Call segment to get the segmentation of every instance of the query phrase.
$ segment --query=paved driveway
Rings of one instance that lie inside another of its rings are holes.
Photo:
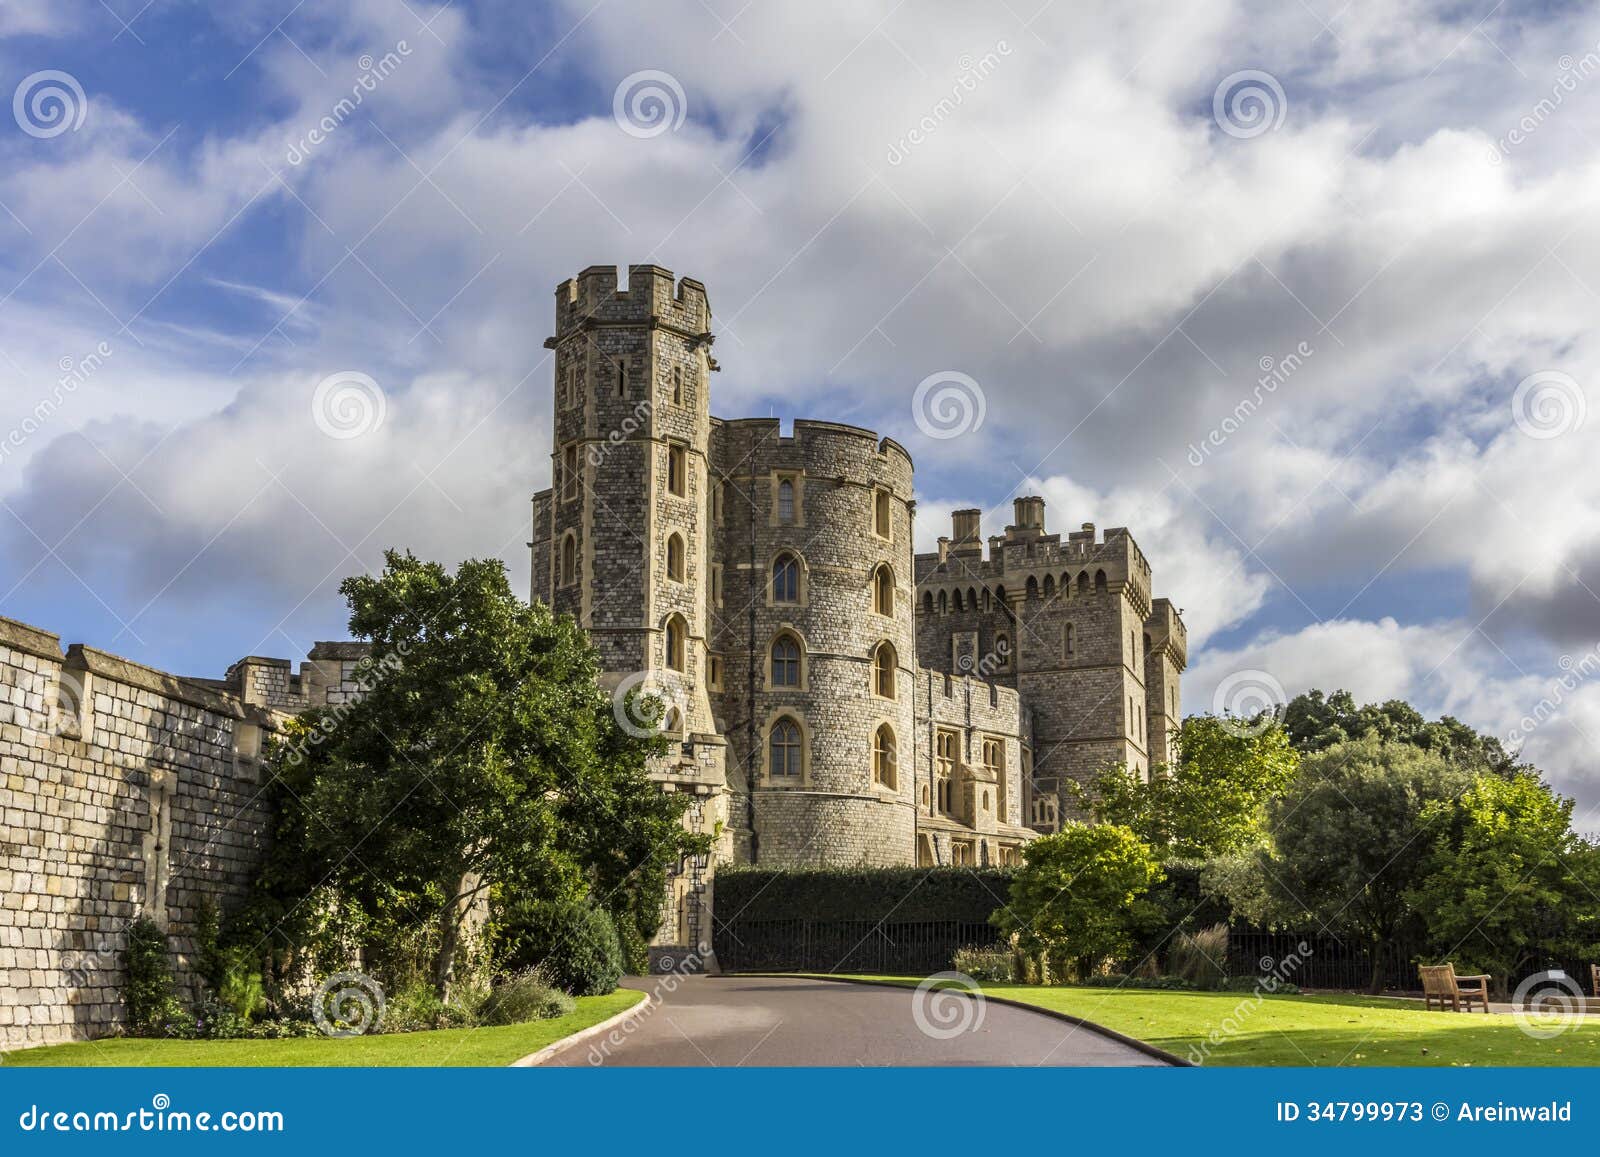
[[[914,990],[794,978],[691,977],[629,978],[625,985],[656,994],[658,1000],[612,1031],[568,1047],[546,1064],[695,1067],[864,1065],[869,1066],[1148,1066],[1162,1063],[1122,1042],[1044,1015],[990,1002],[980,1005],[962,994],[917,994]]]

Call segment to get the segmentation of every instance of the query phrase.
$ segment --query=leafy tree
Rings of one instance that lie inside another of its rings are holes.
[[[1070,961],[1080,979],[1092,973],[1100,960],[1125,954],[1132,946],[1133,905],[1163,874],[1153,854],[1131,829],[1121,825],[1067,823],[1056,833],[1036,839],[1024,849],[1024,865],[1013,878],[1008,903],[995,913],[991,920],[1004,932],[1015,936],[1024,951],[1044,953],[1052,959]]]
[[[1080,794],[1081,804],[1096,822],[1127,826],[1162,859],[1200,860],[1235,852],[1261,843],[1264,802],[1281,792],[1293,776],[1299,759],[1282,728],[1274,724],[1259,734],[1242,733],[1213,716],[1190,716],[1177,733],[1175,763],[1153,767],[1148,780],[1125,765],[1116,765],[1097,774]]]
[[[273,755],[273,770],[285,777],[278,836],[292,841],[271,867],[268,883],[282,909],[301,908],[309,886],[330,886],[369,918],[391,924],[435,921],[431,975],[440,1000],[449,998],[466,915],[485,890],[496,884],[550,898],[574,897],[588,890],[642,933],[654,932],[667,865],[708,843],[682,829],[685,797],[661,793],[646,775],[646,760],[665,749],[661,738],[637,739],[618,728],[609,698],[598,688],[594,648],[572,620],[513,596],[499,560],[468,560],[452,576],[442,566],[391,550],[381,574],[350,577],[340,587],[349,604],[351,633],[372,643],[370,685],[358,701],[304,716],[303,729]]]
[[[1443,957],[1463,956],[1494,976],[1498,987],[1504,990],[1512,974],[1533,960],[1551,922],[1545,917],[1563,903],[1568,877],[1564,859],[1575,847],[1569,824],[1574,801],[1556,796],[1533,775],[1522,773],[1505,778],[1484,774],[1476,778],[1459,800],[1434,800],[1423,808],[1423,823],[1437,830],[1421,881],[1407,898],[1425,920],[1431,944]]]
[[[1263,894],[1271,897],[1274,916],[1365,939],[1374,957],[1369,991],[1380,991],[1382,951],[1414,920],[1408,893],[1421,875],[1444,823],[1444,814],[1429,805],[1453,802],[1468,788],[1472,778],[1436,752],[1371,736],[1306,755],[1286,793],[1268,804],[1267,827],[1272,847],[1254,857],[1256,873],[1233,879],[1241,904],[1258,903]]]
[[[1398,699],[1358,707],[1350,693],[1341,689],[1327,696],[1315,688],[1292,699],[1285,708],[1283,723],[1295,748],[1303,752],[1320,751],[1349,740],[1372,736],[1387,741],[1404,743],[1439,754],[1457,766],[1503,774],[1534,770],[1530,765],[1520,762],[1514,753],[1507,752],[1498,737],[1480,733],[1454,717],[1446,716],[1431,722],[1407,702]]]

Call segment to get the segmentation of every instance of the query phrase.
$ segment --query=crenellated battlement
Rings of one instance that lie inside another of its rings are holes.
[[[709,344],[715,339],[710,332],[711,314],[704,284],[692,278],[675,279],[673,272],[655,264],[629,265],[626,288],[619,289],[619,272],[616,266],[592,266],[556,287],[556,334],[545,343],[553,348],[571,335],[610,326],[633,326],[664,327]]]
[[[797,470],[814,477],[842,479],[888,485],[907,501],[911,498],[912,457],[897,441],[865,428],[846,424],[800,419],[793,422],[791,435],[783,436],[780,421],[774,418],[713,419],[712,435],[724,461],[735,474],[764,474],[774,470]]]
[[[1165,651],[1182,671],[1187,665],[1187,631],[1179,610],[1166,598],[1154,599],[1150,616],[1147,620],[1146,630],[1150,638],[1150,649],[1154,652]]]

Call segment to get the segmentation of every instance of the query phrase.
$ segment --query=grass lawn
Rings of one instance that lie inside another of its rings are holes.
[[[1537,1039],[1523,1033],[1511,1016],[1438,1012],[1391,999],[1341,995],[1262,996],[1259,1001],[1250,993],[1208,993],[1161,990],[983,985],[986,993],[1071,1014],[1190,1059],[1197,1049],[1205,1064],[1232,1066],[1600,1066],[1600,1019],[1548,1039]],[[907,984],[917,984],[917,978],[869,977]]]
[[[4,1066],[245,1066],[292,1067],[483,1066],[503,1066],[629,1008],[645,999],[642,992],[622,989],[607,995],[577,998],[577,1009],[568,1016],[508,1026],[364,1036],[340,1039],[318,1038],[265,1040],[178,1041],[117,1038],[21,1050],[4,1055]]]

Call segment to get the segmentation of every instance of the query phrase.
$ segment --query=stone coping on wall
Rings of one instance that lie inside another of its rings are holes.
[[[84,672],[236,719],[247,719],[270,726],[273,717],[270,712],[246,707],[232,692],[220,689],[214,680],[194,680],[174,675],[80,643],[71,644],[63,655],[59,636],[13,619],[0,616],[0,645],[59,664],[63,669]]]

